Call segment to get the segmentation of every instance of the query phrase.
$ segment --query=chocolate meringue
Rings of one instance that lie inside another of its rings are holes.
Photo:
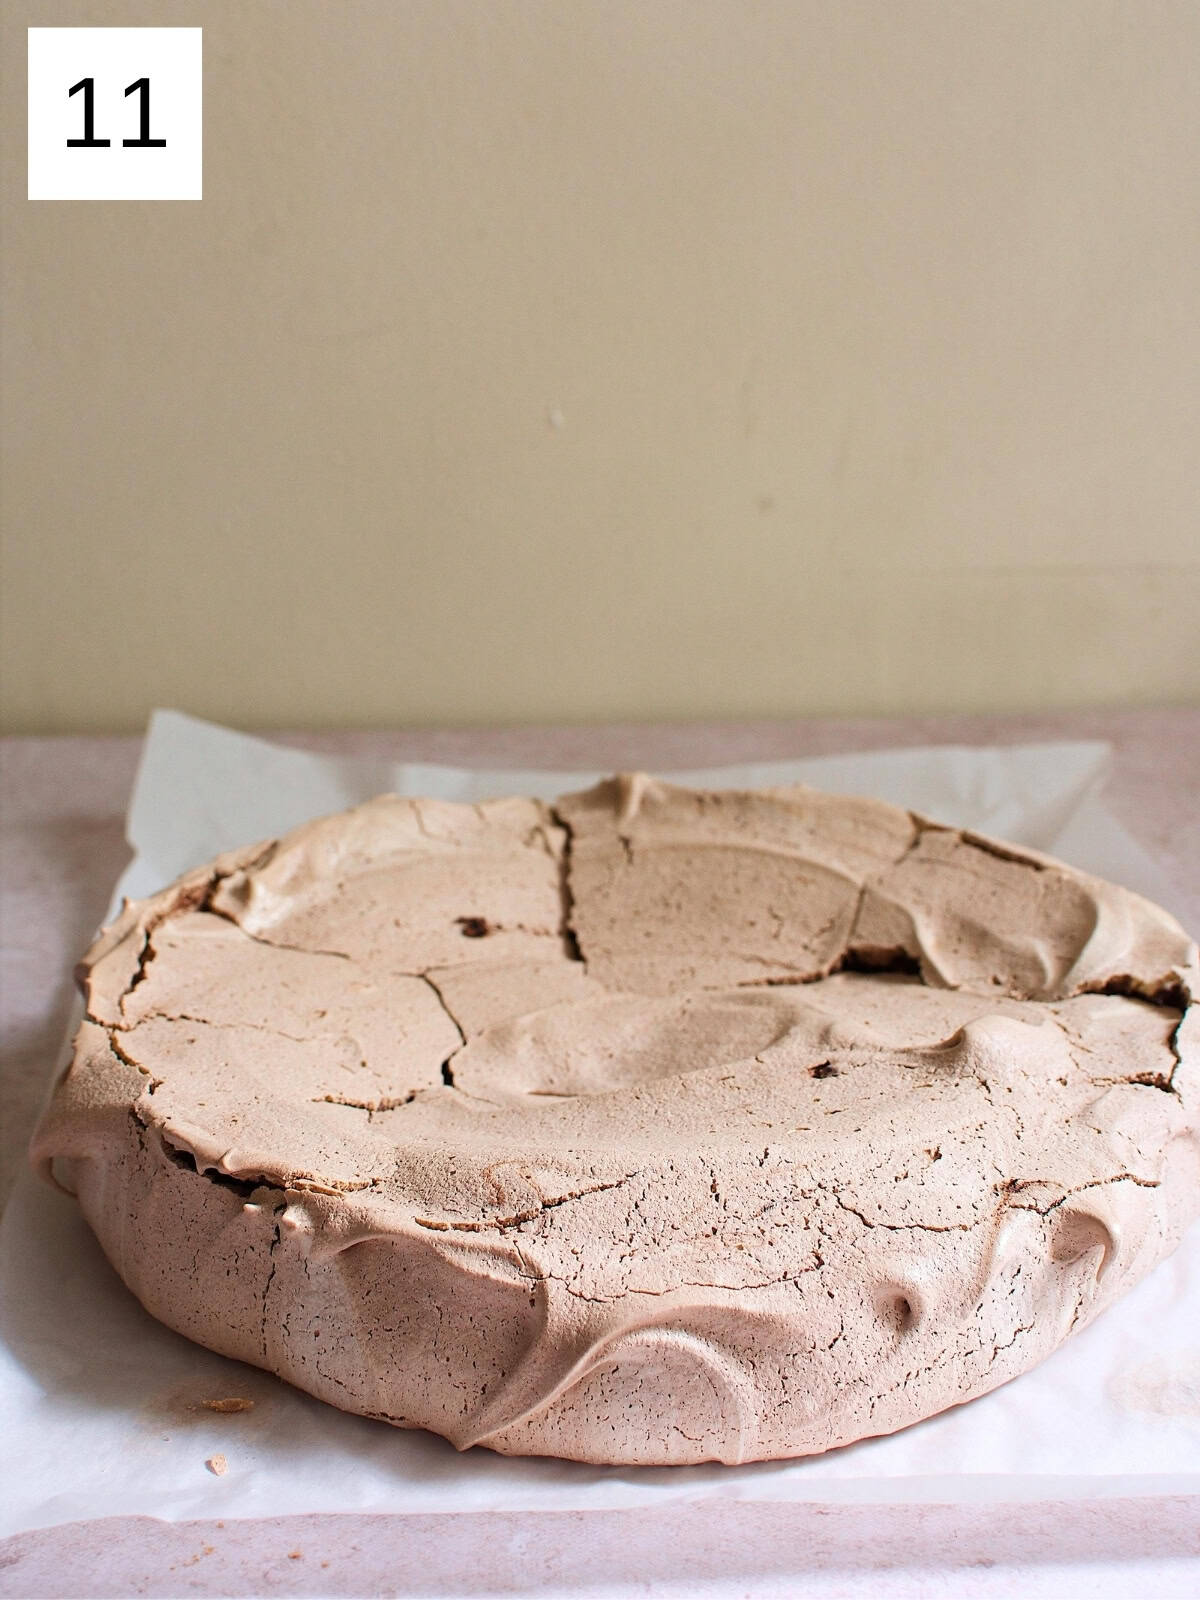
[[[1200,1041],[1197,948],[1168,914],[1140,898],[1038,854],[933,823],[887,804],[796,789],[693,791],[632,774],[547,805],[520,798],[469,806],[385,797],[226,856],[121,911],[80,967],[88,1014],[32,1150],[36,1164],[77,1198],[115,1269],[154,1316],[201,1344],[272,1371],[340,1408],[497,1450],[609,1463],[733,1462],[803,1455],[900,1428],[992,1389],[1035,1365],[1163,1259],[1200,1209]]]

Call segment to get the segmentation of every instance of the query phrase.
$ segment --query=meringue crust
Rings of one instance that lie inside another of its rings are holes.
[[[80,966],[87,1007],[70,1066],[34,1139],[34,1161],[77,1198],[115,1269],[154,1316],[203,1345],[270,1370],[338,1407],[505,1452],[646,1465],[800,1456],[899,1428],[990,1390],[1033,1366],[1156,1265],[1200,1209],[1200,1037],[1196,948],[1170,916],[1142,899],[1040,855],[939,825],[886,804],[797,788],[707,793],[628,774],[554,804],[510,798],[473,806],[386,797],[227,856],[122,911]]]

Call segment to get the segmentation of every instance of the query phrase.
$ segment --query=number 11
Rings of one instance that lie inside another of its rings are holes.
[[[150,79],[142,76],[124,90],[125,98],[136,92],[139,96],[139,137],[122,139],[122,146],[129,148],[163,148],[168,141],[150,137]],[[69,99],[82,89],[84,100],[84,137],[66,140],[67,146],[73,148],[110,148],[111,140],[94,137],[94,78],[85,76],[68,91]]]

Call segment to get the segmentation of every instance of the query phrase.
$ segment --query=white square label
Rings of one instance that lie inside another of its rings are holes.
[[[28,198],[39,200],[198,200],[202,198],[202,28],[160,27],[62,27],[28,29]]]

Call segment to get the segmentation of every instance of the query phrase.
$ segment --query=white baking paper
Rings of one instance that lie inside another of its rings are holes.
[[[896,1434],[797,1462],[662,1469],[600,1469],[558,1461],[506,1459],[479,1448],[459,1455],[443,1440],[343,1414],[265,1374],[205,1351],[154,1322],[118,1281],[71,1201],[26,1178],[19,1184],[0,1229],[0,1417],[9,1482],[0,1516],[0,1534],[79,1519],[138,1514],[170,1519],[280,1516],[297,1513],[611,1509],[706,1497],[836,1502],[1011,1500],[1200,1492],[1200,1225],[1146,1281],[1034,1371],[980,1399]],[[319,758],[165,712],[153,718],[128,819],[134,857],[119,891],[142,895],[218,852],[387,790],[470,800],[505,792],[553,794],[591,782],[591,773],[490,772]],[[1107,746],[1078,743],[993,749],[945,748],[897,751],[686,773],[686,779],[728,785],[803,780],[829,789],[879,795],[945,820],[1040,847],[1172,905],[1173,894],[1154,863],[1096,799],[1107,766]],[[202,1402],[235,1396],[253,1399],[253,1410],[217,1415]],[[229,1469],[215,1476],[205,1463],[220,1453]]]

